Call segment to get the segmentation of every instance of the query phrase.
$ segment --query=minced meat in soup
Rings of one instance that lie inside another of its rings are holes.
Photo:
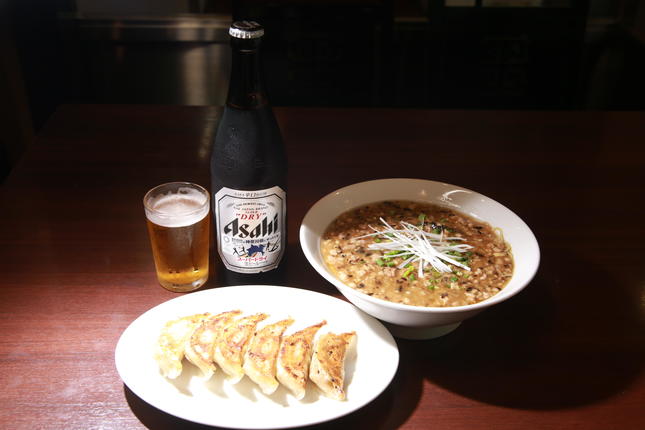
[[[335,276],[347,285],[366,294],[393,302],[419,306],[458,306],[476,303],[495,295],[506,285],[513,272],[513,260],[509,245],[504,242],[502,235],[488,224],[476,220],[452,209],[426,203],[406,201],[384,201],[363,206],[344,213],[334,220],[325,233],[321,242],[321,249],[324,261]],[[396,245],[393,233],[384,232],[387,227],[383,221],[395,230],[420,231],[434,233],[434,237],[442,237],[442,245],[452,246],[455,250],[443,251],[450,258],[459,264],[446,263],[447,272],[435,268],[424,259],[412,261],[403,265],[411,257],[404,244],[397,250],[375,248]],[[419,276],[419,266],[423,262],[422,276]],[[400,222],[409,223],[408,228]]]

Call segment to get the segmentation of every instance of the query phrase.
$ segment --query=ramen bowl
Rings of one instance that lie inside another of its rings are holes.
[[[509,299],[527,286],[534,276],[539,266],[540,252],[536,238],[526,223],[510,210],[496,201],[476,192],[459,186],[427,180],[396,178],[375,180],[353,184],[337,190],[325,196],[312,206],[303,219],[299,233],[300,244],[308,261],[321,276],[336,287],[347,300],[366,313],[382,321],[395,337],[410,339],[429,339],[447,334],[454,330],[465,320],[490,307]],[[453,209],[501,230],[505,241],[509,244],[513,255],[514,267],[513,275],[503,289],[488,299],[470,305],[446,307],[422,307],[392,302],[368,295],[348,286],[333,274],[324,262],[321,251],[321,240],[326,229],[339,215],[356,207],[386,200],[404,200],[428,203]]]

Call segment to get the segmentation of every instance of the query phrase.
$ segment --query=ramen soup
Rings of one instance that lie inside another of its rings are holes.
[[[452,209],[426,203],[407,201],[384,201],[359,207],[344,213],[335,219],[325,232],[321,242],[321,252],[326,265],[333,274],[345,284],[368,295],[393,302],[416,306],[441,307],[469,305],[482,301],[498,293],[512,277],[514,264],[510,248],[503,238],[501,231]]]

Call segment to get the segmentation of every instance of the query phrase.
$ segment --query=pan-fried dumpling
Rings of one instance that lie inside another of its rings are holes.
[[[306,328],[283,338],[277,360],[277,368],[276,375],[279,382],[287,387],[297,399],[302,399],[305,393],[313,347],[313,340],[316,333],[327,321],[323,321],[315,325]]]
[[[244,317],[234,321],[225,326],[215,343],[213,355],[215,362],[230,376],[229,380],[233,383],[239,382],[244,376],[242,365],[246,345],[255,331],[257,324],[268,317],[268,314],[259,313],[254,315]]]
[[[283,332],[294,322],[291,318],[267,325],[256,332],[251,339],[245,353],[244,358],[243,369],[246,375],[257,384],[259,385],[265,395],[272,394],[278,388],[279,384],[275,377],[276,373],[276,362]]]
[[[182,361],[184,357],[186,341],[191,335],[197,325],[205,318],[209,315],[208,313],[192,315],[180,318],[167,322],[160,333],[154,353],[154,357],[159,365],[162,374],[167,378],[174,379],[178,377],[182,371]]]
[[[242,312],[238,310],[233,310],[206,317],[195,329],[187,341],[185,347],[185,355],[187,359],[201,370],[205,379],[210,378],[217,368],[213,360],[213,352],[214,344],[222,329]]]
[[[321,390],[328,397],[337,400],[345,400],[344,381],[345,374],[344,367],[347,350],[352,347],[356,338],[355,332],[340,334],[328,333],[320,336],[315,345],[311,363],[309,377]]]

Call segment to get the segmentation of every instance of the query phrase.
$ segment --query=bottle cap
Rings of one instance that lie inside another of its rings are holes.
[[[254,21],[235,21],[231,26],[229,30],[229,35],[235,38],[244,39],[254,39],[262,37],[264,34],[264,30],[261,25]]]

